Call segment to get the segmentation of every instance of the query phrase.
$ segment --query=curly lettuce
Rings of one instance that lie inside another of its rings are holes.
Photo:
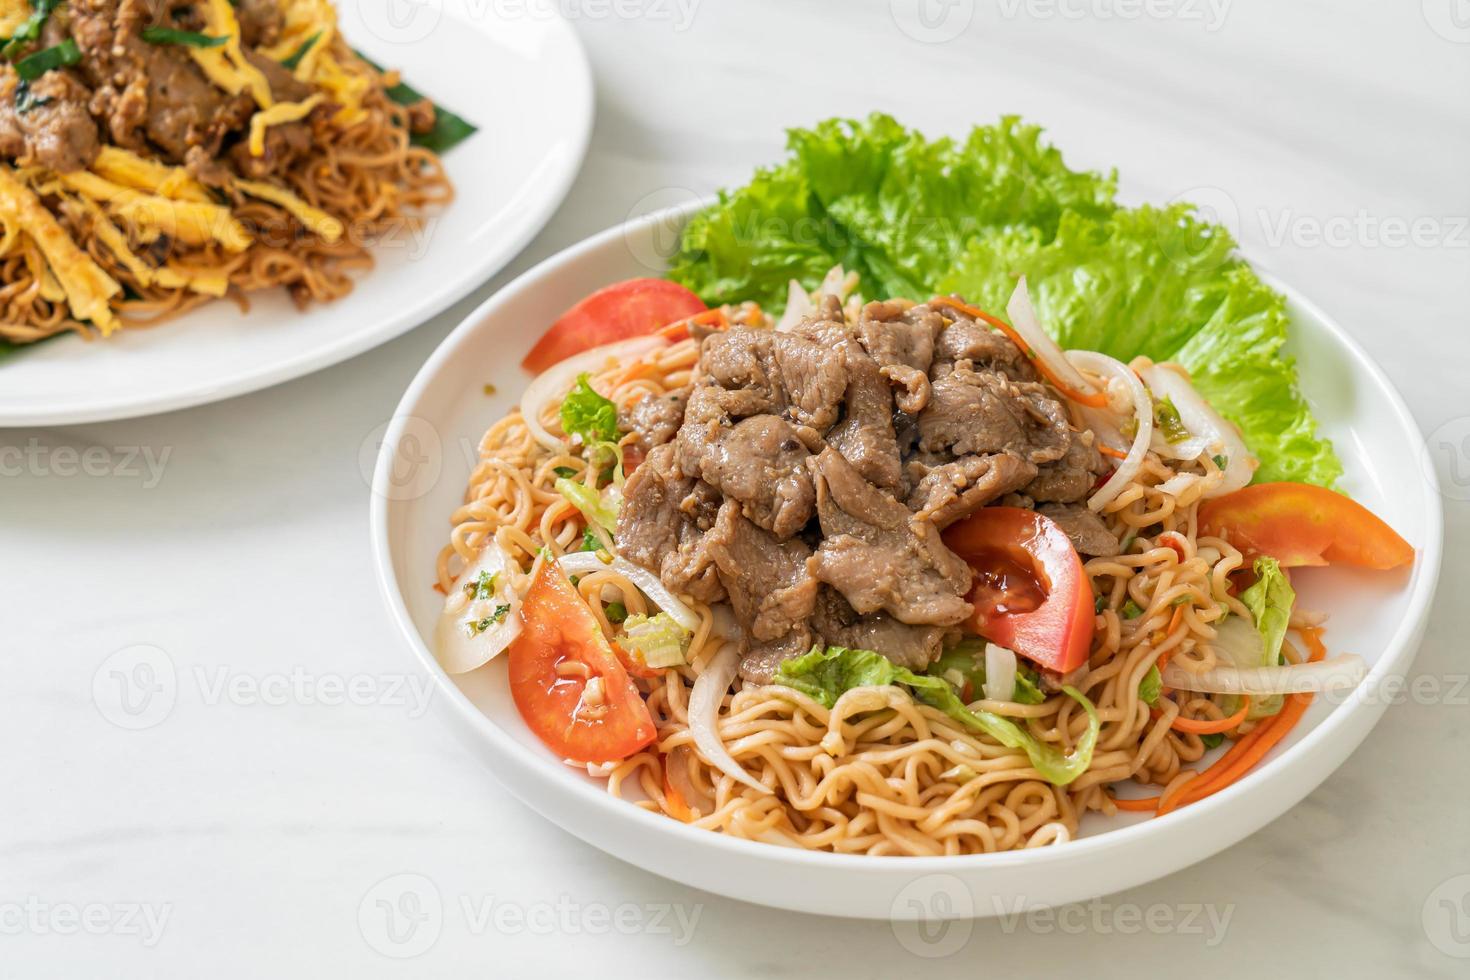
[[[963,140],[927,138],[878,113],[864,121],[833,119],[788,133],[788,160],[766,169],[690,221],[669,275],[712,304],[755,300],[774,310],[783,306],[791,278],[812,289],[834,264],[859,273],[865,295],[923,297],[936,292],[958,292],[981,305],[1000,310],[1023,272],[1041,320],[1064,347],[1097,350],[1124,360],[1140,355],[1183,363],[1203,396],[1237,425],[1261,463],[1256,480],[1293,480],[1333,486],[1342,467],[1297,387],[1295,365],[1282,352],[1288,321],[1284,300],[1235,255],[1229,232],[1198,217],[1191,206],[1121,208],[1115,201],[1115,176],[1071,169],[1034,127],[1011,117],[975,129]]]

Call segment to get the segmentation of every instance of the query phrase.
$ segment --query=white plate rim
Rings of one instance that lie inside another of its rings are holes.
[[[1437,477],[1427,471],[1421,484],[1427,536],[1416,560],[1405,614],[1363,683],[1302,738],[1219,793],[1163,816],[1075,839],[1064,846],[973,855],[889,858],[784,848],[697,829],[616,799],[590,782],[569,780],[557,788],[605,817],[741,857],[801,868],[860,870],[902,882],[927,874],[973,872],[988,868],[1049,866],[1097,858],[1110,847],[1148,837],[1184,835],[1268,784],[1281,785],[1303,759],[1312,754],[1365,712],[1369,715],[1364,737],[1387,707],[1368,699],[1388,676],[1403,677],[1413,661],[1438,584],[1443,550],[1443,507]],[[420,637],[394,575],[388,531],[393,450],[441,367],[496,309],[524,291],[536,288],[542,275],[652,224],[674,227],[715,199],[706,198],[618,224],[572,245],[538,263],[481,304],[436,349],[407,388],[384,435],[369,497],[369,533],[375,571],[389,614],[420,666],[433,678],[437,694],[461,722],[494,745],[505,762],[540,780],[545,777],[537,762],[522,756],[523,747],[471,702],[447,676]],[[1315,318],[1340,346],[1388,397],[1398,426],[1422,439],[1419,428],[1397,388],[1354,338],[1319,306],[1269,272],[1248,250],[1238,253],[1253,265],[1261,278]],[[1212,838],[1178,870],[1205,859],[1260,828],[1258,824],[1231,838]],[[1268,820],[1292,807],[1320,784],[1321,780],[1283,790]]]
[[[512,260],[540,232],[570,191],[586,156],[595,117],[594,82],[584,44],[561,12],[549,8],[545,13],[545,29],[555,31],[571,57],[562,66],[579,94],[577,124],[569,129],[573,149],[542,181],[548,189],[514,235],[494,239],[482,254],[410,306],[383,317],[376,329],[321,344],[298,356],[243,370],[238,374],[156,394],[141,394],[123,399],[99,399],[58,407],[47,403],[0,408],[0,428],[84,424],[150,416],[202,405],[269,388],[331,367],[407,333],[469,294]],[[485,33],[479,23],[445,11],[443,15],[465,29]]]

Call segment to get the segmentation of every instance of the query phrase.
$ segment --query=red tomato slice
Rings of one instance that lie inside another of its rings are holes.
[[[613,284],[590,294],[562,315],[536,344],[522,362],[523,368],[536,374],[574,354],[609,343],[652,333],[669,324],[706,310],[706,304],[687,288],[666,280],[640,277]]]
[[[1276,558],[1283,567],[1310,566],[1342,563],[1377,569],[1390,569],[1413,562],[1414,548],[1369,510],[1347,497],[1322,487],[1299,483],[1281,482],[1254,485],[1203,503],[1199,510],[1201,536],[1221,536],[1250,556],[1267,555]]]
[[[624,759],[651,743],[656,735],[655,724],[641,696],[601,632],[599,625],[563,572],[554,562],[544,562],[533,580],[521,609],[523,629],[508,649],[509,680],[513,700],[529,728],[559,756],[579,762],[596,763]]]
[[[1054,671],[1067,674],[1088,660],[1094,623],[1094,597],[1080,559],[1064,532],[1053,521],[1033,511],[1008,507],[986,507],[944,531],[944,543],[969,564],[976,576],[969,598],[976,610],[970,625],[976,633]]]

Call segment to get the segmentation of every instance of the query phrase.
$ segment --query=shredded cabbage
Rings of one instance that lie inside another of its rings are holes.
[[[1072,750],[1065,754],[1052,745],[1041,742],[1007,718],[989,711],[969,709],[948,680],[926,674],[918,674],[894,664],[874,651],[837,647],[815,648],[807,654],[781,663],[773,682],[794,689],[831,708],[843,693],[853,688],[901,685],[908,688],[918,701],[938,709],[967,728],[990,736],[1006,747],[1023,750],[1038,773],[1055,785],[1066,785],[1082,774],[1089,767],[1100,730],[1100,720],[1090,700],[1069,685],[1062,690],[1081,705],[1089,717],[1089,726]]]
[[[639,658],[649,667],[661,669],[685,664],[691,634],[681,626],[666,612],[660,612],[654,616],[638,615],[628,616],[624,623],[623,632],[617,640],[620,647]]]

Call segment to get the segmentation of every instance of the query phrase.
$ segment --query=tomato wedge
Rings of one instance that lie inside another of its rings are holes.
[[[514,702],[527,725],[557,755],[577,762],[596,763],[624,759],[651,743],[657,735],[653,719],[641,696],[601,632],[598,623],[558,565],[547,560],[537,571],[520,610],[524,627],[508,649],[509,682]]]
[[[1033,511],[1009,507],[986,507],[944,531],[944,543],[970,565],[976,577],[968,598],[976,608],[970,626],[976,633],[1044,667],[1064,674],[1077,668],[1088,660],[1094,623],[1094,597],[1080,559],[1067,536],[1053,521]]]
[[[706,310],[707,306],[697,295],[681,285],[662,279],[639,278],[616,283],[593,292],[565,312],[541,338],[522,362],[522,368],[536,374],[573,355],[589,349],[628,338],[650,334],[671,323]]]
[[[1385,570],[1413,562],[1414,548],[1378,517],[1348,497],[1325,488],[1301,483],[1282,482],[1252,485],[1202,504],[1199,511],[1201,536],[1222,536],[1250,556],[1263,555],[1274,557],[1283,567],[1312,566],[1340,563]]]

